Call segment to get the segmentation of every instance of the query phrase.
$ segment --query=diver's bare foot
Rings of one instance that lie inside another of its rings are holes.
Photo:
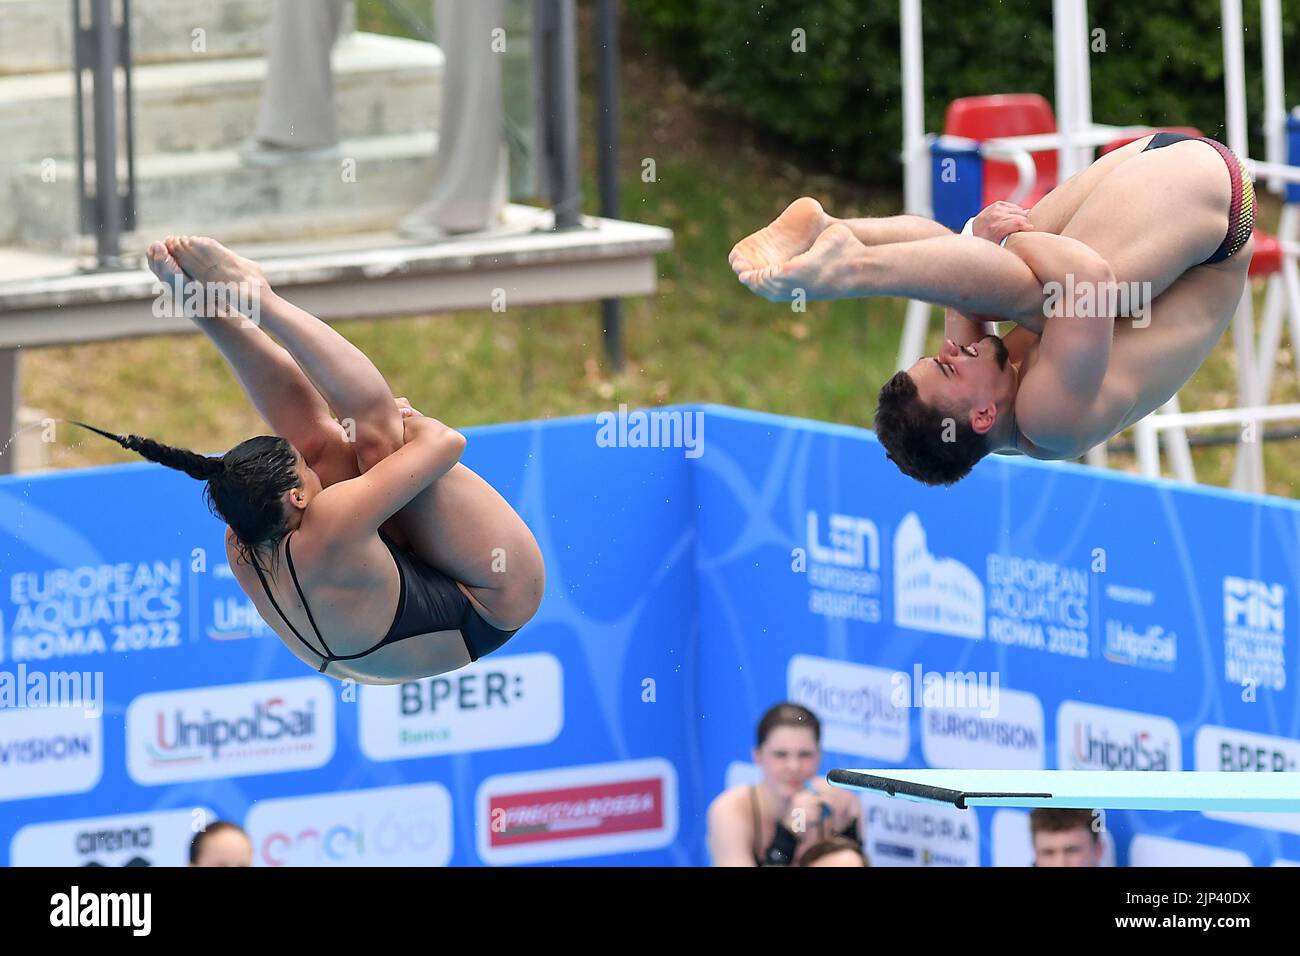
[[[238,283],[262,293],[270,293],[270,287],[261,268],[253,261],[240,257],[214,240],[206,237],[168,237],[165,243],[167,249],[190,277],[202,282]]]
[[[155,314],[173,317],[187,317],[198,320],[205,317],[198,302],[189,296],[187,288],[193,280],[184,271],[176,259],[168,250],[166,241],[155,241],[146,249],[146,257],[149,268],[161,284],[161,288],[158,292],[159,299],[156,308],[160,307],[164,310]]]
[[[181,276],[184,283],[184,271],[168,250],[163,240],[151,243],[146,252],[147,261],[150,269],[160,282],[170,287],[175,283],[177,276]]]
[[[821,233],[808,251],[780,264],[744,273],[740,280],[752,291],[771,302],[790,302],[800,295],[807,301],[859,296],[872,294],[863,289],[857,268],[867,249],[846,225],[834,223]]]
[[[834,221],[823,209],[818,201],[810,197],[801,197],[790,204],[780,216],[769,225],[745,238],[734,246],[729,256],[729,263],[743,282],[746,273],[779,265],[808,250],[821,233]]]

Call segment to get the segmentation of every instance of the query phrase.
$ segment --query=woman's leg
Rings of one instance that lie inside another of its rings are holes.
[[[225,310],[220,314],[196,316],[196,324],[223,355],[250,400],[274,433],[293,444],[326,486],[358,475],[355,456],[339,454],[341,430],[331,416],[329,407],[289,353],[258,327],[233,310]],[[178,275],[183,283],[188,278],[162,242],[154,242],[147,250],[149,267],[167,288],[163,294],[171,294]]]
[[[368,357],[334,329],[273,293],[256,263],[243,259],[213,240],[205,238],[183,237],[167,246],[188,274],[201,282],[226,283],[247,283],[257,297],[260,324],[280,341],[353,437],[359,468],[364,471],[402,445],[403,428],[394,397],[385,379]]]

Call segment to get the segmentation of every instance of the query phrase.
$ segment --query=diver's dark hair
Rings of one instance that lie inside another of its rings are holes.
[[[977,433],[963,416],[947,414],[921,401],[915,383],[905,371],[898,371],[880,390],[874,422],[875,433],[887,451],[887,456],[903,473],[928,485],[950,485],[965,477],[989,451],[989,439]]]
[[[228,524],[238,538],[240,555],[245,561],[256,563],[255,547],[278,542],[288,528],[281,499],[285,493],[299,486],[294,447],[285,439],[274,436],[259,436],[245,440],[220,457],[209,457],[188,450],[172,447],[138,435],[117,435],[78,421],[72,422],[105,437],[149,460],[183,472],[195,479],[206,482],[205,499],[210,512]]]
[[[762,747],[770,733],[778,727],[803,727],[811,730],[816,741],[820,744],[820,721],[809,709],[797,704],[783,702],[770,708],[759,721],[757,732],[757,746]]]

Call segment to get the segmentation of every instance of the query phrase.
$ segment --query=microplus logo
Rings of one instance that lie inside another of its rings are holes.
[[[78,886],[73,885],[68,893],[56,893],[51,898],[50,926],[58,927],[130,927],[134,936],[148,936],[151,931],[151,893],[81,893]]]

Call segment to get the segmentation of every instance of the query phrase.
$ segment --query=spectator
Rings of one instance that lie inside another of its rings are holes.
[[[821,761],[820,726],[816,716],[802,706],[784,703],[770,708],[759,723],[753,758],[764,778],[756,785],[732,787],[715,798],[708,811],[708,844],[714,866],[786,866],[797,863],[804,851],[814,843],[831,836],[841,836],[860,846],[860,803],[851,793],[831,787],[818,773]]]
[[[1035,867],[1091,867],[1100,865],[1103,849],[1099,831],[1094,825],[1097,815],[1095,811],[1083,809],[1036,808],[1030,814],[1030,825]]]
[[[250,839],[242,827],[229,821],[215,821],[195,835],[190,848],[190,865],[196,867],[252,867],[253,847]]]

